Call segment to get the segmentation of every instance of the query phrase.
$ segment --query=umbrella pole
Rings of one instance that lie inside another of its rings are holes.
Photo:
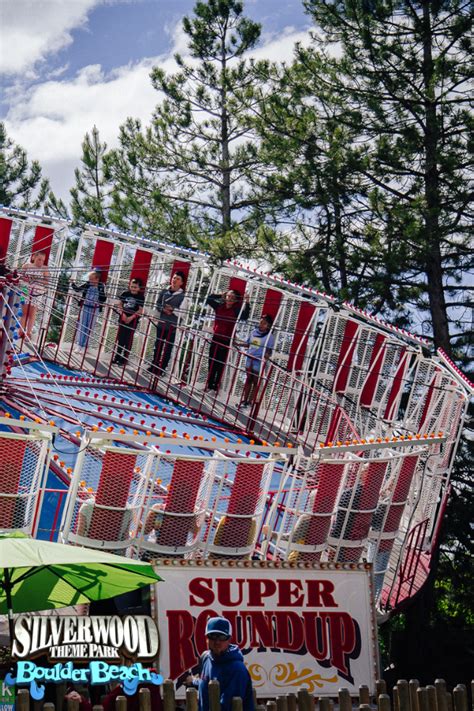
[[[4,581],[2,586],[5,592],[8,611],[8,620],[9,626],[10,644],[13,649],[14,631],[13,608],[11,590],[12,592],[12,585],[10,575],[10,571],[7,567],[4,570]]]

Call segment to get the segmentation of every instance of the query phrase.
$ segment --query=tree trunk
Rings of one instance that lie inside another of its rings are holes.
[[[226,64],[226,51],[225,47],[226,29],[224,29],[222,38],[221,71],[221,171],[222,175],[221,192],[221,209],[222,235],[225,235],[231,229],[230,186],[230,167],[228,127],[229,118],[227,107],[227,87]]]
[[[425,156],[424,185],[425,203],[424,226],[425,268],[427,279],[427,286],[435,347],[443,349],[447,354],[451,355],[448,320],[443,283],[443,274],[440,241],[439,211],[440,199],[438,168],[437,161],[439,145],[438,119],[436,111],[436,99],[433,86],[434,82],[434,65],[432,55],[432,44],[433,40],[430,10],[430,2],[426,0],[423,4],[423,62],[425,127],[424,142]]]
[[[340,279],[340,287],[345,293],[345,298],[347,298],[347,289],[348,285],[345,248],[344,238],[342,226],[341,208],[338,195],[333,197],[333,202],[335,225],[335,243]]]

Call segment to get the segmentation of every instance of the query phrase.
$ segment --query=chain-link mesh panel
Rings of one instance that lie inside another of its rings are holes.
[[[140,535],[136,543],[138,556],[146,559],[162,556],[180,557],[190,553],[197,547],[205,520],[205,515],[212,481],[209,458],[203,457],[196,458],[161,455],[154,465],[155,472],[154,483],[146,503]]]
[[[14,218],[10,235],[8,254],[8,262],[10,266],[19,269],[30,260],[32,244],[37,224],[16,220]]]
[[[210,510],[205,550],[211,557],[221,557],[238,558],[250,556],[254,548],[274,465],[273,461],[232,460],[223,458],[213,462],[213,485],[211,495]]]
[[[34,435],[20,435],[5,433],[0,433],[0,457],[1,467],[0,490],[0,531],[20,530],[26,533],[32,534],[34,520],[39,502],[40,487],[44,470],[44,464],[46,455],[47,443]]]
[[[354,463],[348,470],[345,481],[338,497],[336,512],[332,524],[328,540],[329,546],[329,557],[339,562],[358,562],[366,547],[371,521],[376,510],[381,486],[387,467],[387,462],[382,460],[370,460],[372,461]]]
[[[274,523],[267,532],[269,550],[279,558],[293,562],[318,562],[327,547],[327,539],[341,483],[344,479],[347,463],[343,461],[326,461],[316,462],[309,460],[299,461],[298,469],[304,468],[300,475],[298,470],[287,482],[288,487],[277,509],[278,513],[283,510],[283,515],[277,516]]]
[[[66,504],[61,536],[66,541],[94,548],[99,548],[125,555],[128,548],[135,538],[139,527],[148,485],[148,477],[146,473],[149,454],[115,448],[108,448],[102,451],[90,446],[85,453],[82,464],[76,465],[73,481]]]
[[[402,518],[405,514],[405,510],[410,499],[410,492],[417,468],[419,468],[420,454],[416,454],[393,458],[392,462],[388,462],[387,472],[382,485],[377,506],[372,519],[367,559],[373,563],[376,598],[381,594],[385,574],[388,568],[391,554],[395,541],[400,534],[402,527]],[[391,565],[397,567],[398,546]]]
[[[409,397],[404,418],[404,423],[407,428],[413,432],[418,433],[424,422],[428,417],[429,412],[434,395],[436,399],[436,375],[439,370],[438,366],[433,361],[419,359],[416,364],[410,385]]]
[[[25,255],[20,253],[23,236],[26,226],[25,220],[17,220],[11,217],[11,226],[7,254],[7,264],[12,268],[17,268],[23,264],[26,260]]]
[[[22,305],[23,297],[18,285],[18,278],[6,277],[5,281],[0,287],[0,321],[1,325],[0,338],[0,372],[2,379],[9,369],[11,361],[15,343],[17,339],[20,326],[20,316],[22,312]]]

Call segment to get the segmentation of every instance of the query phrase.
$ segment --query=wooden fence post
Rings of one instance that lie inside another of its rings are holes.
[[[339,707],[340,711],[352,711],[352,701],[349,690],[346,688],[342,688],[338,690],[338,695]]]
[[[120,695],[116,697],[115,704],[115,711],[127,711],[127,700],[125,696],[121,695]]]
[[[431,711],[429,704],[428,693],[426,688],[419,687],[417,690],[417,697],[418,707],[419,711]]]
[[[197,688],[191,687],[186,689],[186,707],[187,711],[198,711],[198,699]]]
[[[266,711],[276,711],[276,702],[272,700],[268,700],[266,704]]]
[[[385,680],[379,678],[376,682],[376,698],[377,698],[381,695],[386,695],[387,693],[387,686]]]
[[[371,711],[371,707],[370,704],[365,704],[365,703],[359,705],[359,711]]]
[[[163,711],[175,711],[175,693],[174,684],[172,680],[168,679],[163,682]]]
[[[58,711],[62,710],[63,706],[64,697],[66,693],[67,687],[66,682],[62,682],[56,685],[55,692],[55,704]]]
[[[453,697],[454,707],[455,711],[468,711],[468,705],[467,690],[465,686],[459,683],[453,690]]]
[[[67,698],[67,702],[66,705],[67,711],[79,711],[80,706],[80,702],[79,699],[75,699]]]
[[[448,711],[454,711],[453,703],[453,699],[451,693],[447,692],[446,693],[446,703]]]
[[[399,704],[399,711],[410,711],[410,703],[409,686],[407,680],[401,679],[397,681],[398,698]]]
[[[410,699],[411,711],[419,711],[419,708],[417,691],[419,687],[419,681],[416,679],[411,679],[409,682],[409,693]]]
[[[319,711],[331,711],[332,702],[330,698],[324,697],[320,697],[319,700]]]
[[[220,711],[220,683],[216,680],[211,680],[208,685],[208,689],[209,707],[210,711]]]
[[[141,688],[138,693],[139,703],[139,711],[152,711],[151,702],[151,694],[149,688]]]
[[[42,711],[55,711],[55,706],[53,703],[49,702],[43,704]]]
[[[378,695],[378,711],[391,711],[391,704],[389,695],[383,693]]]
[[[287,703],[288,711],[297,711],[297,698],[295,694],[293,693],[288,693],[287,696]]]
[[[103,707],[100,703],[99,705],[95,705],[92,707],[92,711],[103,711]]]
[[[240,697],[233,697],[231,703],[231,711],[243,711],[243,705],[242,698]]]
[[[278,695],[276,701],[276,705],[277,711],[288,711],[288,708],[287,699],[285,695]]]
[[[435,687],[433,685],[429,685],[426,687],[428,702],[428,706],[430,710],[431,711],[438,711],[437,700],[437,696]]]
[[[312,711],[312,706],[310,697],[308,691],[305,689],[300,689],[297,694],[298,698],[298,707],[299,711]],[[267,706],[268,708],[268,703]]]
[[[359,688],[359,705],[370,705],[370,696],[369,687],[366,685],[360,685]]]
[[[394,711],[400,711],[399,696],[399,691],[397,686],[394,686],[392,691],[393,697],[393,703]]]
[[[444,679],[436,679],[434,684],[436,691],[437,707],[438,711],[448,711],[448,708],[446,694],[446,683]]]
[[[29,693],[27,689],[19,689],[16,698],[15,707],[17,711],[29,711]]]

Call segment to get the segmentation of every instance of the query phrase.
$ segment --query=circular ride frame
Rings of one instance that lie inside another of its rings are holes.
[[[472,386],[441,350],[432,354],[426,341],[329,296],[232,261],[212,270],[204,253],[91,226],[78,235],[68,223],[5,209],[0,216],[0,249],[10,268],[20,270],[20,279],[2,280],[4,402],[19,405],[27,416],[38,417],[38,403],[43,411],[36,423],[3,418],[0,446],[13,473],[0,490],[0,497],[7,505],[0,529],[20,528],[35,534],[49,468],[59,471],[69,484],[60,529],[61,540],[141,556],[240,558],[254,556],[301,565],[324,561],[335,564],[373,562],[376,600],[380,609],[395,609],[420,589],[426,579],[449,491],[449,481]],[[208,296],[232,289],[249,296],[249,320],[237,320],[233,341],[225,350],[224,365],[218,391],[206,389],[212,361],[214,310],[205,304]],[[19,339],[18,311],[23,297],[21,267],[37,251],[45,251],[49,283],[32,339]],[[157,298],[177,270],[185,275],[185,297],[173,335],[165,374],[157,370]],[[250,407],[242,407],[247,370],[246,344],[263,314],[272,315],[274,344],[270,359],[260,365],[257,390]],[[144,282],[145,312],[131,335],[126,364],[116,365],[119,296],[137,276]],[[77,445],[77,458],[69,469],[53,457],[54,441],[37,427],[48,416],[63,416],[69,406],[71,426],[85,425],[81,412],[96,416],[98,424],[64,436]],[[85,309],[69,281],[82,281],[91,270],[98,270],[108,299],[91,317],[85,347],[77,347]],[[23,365],[20,375],[10,375],[14,354],[22,350],[33,361],[55,364],[34,378]],[[211,417],[225,425],[233,436],[191,435],[182,428],[202,425]],[[154,393],[176,405],[164,409],[151,404],[144,395]],[[29,492],[23,513],[12,503],[27,487]],[[157,429],[157,413],[170,419],[171,424]],[[23,441],[36,452],[25,457]],[[25,469],[35,488],[25,485]]]

